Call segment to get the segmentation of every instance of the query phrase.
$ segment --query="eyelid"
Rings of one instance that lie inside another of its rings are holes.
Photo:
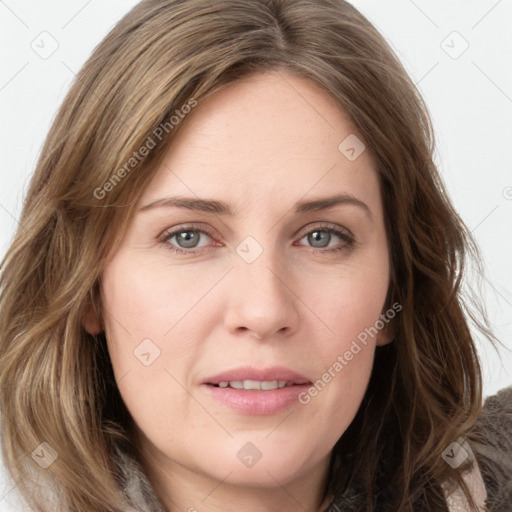
[[[214,237],[213,231],[207,224],[199,223],[191,223],[176,226],[171,228],[167,228],[160,233],[156,238],[159,239],[164,236],[168,236],[182,231],[203,231],[210,236]],[[301,229],[295,233],[294,238],[299,236],[301,237],[315,229],[331,229],[335,231],[343,231],[353,238],[354,238],[354,234],[347,228],[333,223],[322,221],[316,221],[318,222],[311,223]],[[315,225],[312,228],[311,224]],[[304,235],[300,234],[304,232]]]
[[[318,221],[313,223],[309,224],[300,230],[295,236],[299,236],[301,238],[306,235],[313,231],[318,230],[331,230],[335,232],[340,232],[344,233],[351,238],[355,239],[353,233],[347,228],[343,226],[334,223]],[[313,226],[310,225],[313,224]]]
[[[195,231],[204,233],[213,238],[217,236],[211,227],[205,224],[188,224],[178,225],[164,230],[155,238],[158,240],[167,239],[173,235],[177,234],[181,232],[190,231]]]

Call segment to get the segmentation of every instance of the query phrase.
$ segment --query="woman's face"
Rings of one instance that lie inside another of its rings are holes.
[[[368,384],[376,345],[389,341],[382,327],[389,272],[388,251],[378,179],[374,165],[348,120],[331,99],[308,81],[287,73],[257,74],[224,88],[199,103],[184,120],[158,172],[145,191],[122,244],[102,273],[103,316],[109,351],[120,393],[142,436],[142,449],[164,475],[195,475],[226,484],[269,487],[286,486],[325,471],[332,447],[353,420]]]

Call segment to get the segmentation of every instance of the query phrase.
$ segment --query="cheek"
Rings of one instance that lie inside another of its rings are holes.
[[[326,382],[345,382],[341,386],[334,385],[333,388],[353,387],[357,383],[364,387],[371,370],[376,343],[383,324],[379,319],[385,300],[385,288],[380,291],[345,282],[344,286],[345,290],[334,298],[331,296],[329,300],[316,300],[315,312],[329,327],[332,335],[318,339],[315,345],[316,357],[324,363],[321,371]]]
[[[383,310],[388,289],[389,277],[386,259],[361,265],[355,265],[345,269],[338,273],[308,280],[303,283],[303,295],[311,306],[312,311],[329,329],[335,342],[325,344],[328,351],[332,354],[339,350],[343,350],[347,343],[359,336],[363,338],[369,329],[375,326]],[[376,341],[373,336],[366,334],[367,341]],[[374,330],[370,332],[375,335]]]
[[[166,268],[165,264],[126,254],[119,253],[106,269],[102,277],[102,294],[107,326],[111,329],[108,338],[126,347],[127,343],[139,343],[148,337],[158,343],[176,328],[218,279],[213,273],[200,277],[190,269]]]
[[[317,373],[313,387],[299,399],[300,403],[324,422],[332,426],[332,442],[344,432],[356,414],[368,385],[372,369],[376,343],[384,325],[381,318],[388,288],[389,277],[387,258],[376,258],[372,260],[367,260],[364,265],[355,265],[337,276],[304,283],[304,289],[315,290],[308,298],[314,306],[314,312],[329,328],[331,335],[317,340],[314,357],[323,363]],[[335,282],[336,294],[332,291]]]
[[[374,297],[370,301],[362,289],[355,288],[351,294],[341,296],[335,301],[321,303],[318,310],[324,318],[330,318],[329,325],[336,334],[316,342],[314,358],[322,362],[318,369],[312,386],[298,398],[308,418],[314,418],[317,423],[331,426],[325,434],[326,445],[332,446],[348,427],[355,416],[366,391],[372,370],[376,343],[374,327],[379,318],[384,299],[383,297]]]
[[[124,403],[137,424],[146,432],[161,417],[167,417],[171,406],[179,409],[185,413],[189,405],[178,382],[183,382],[193,355],[197,350],[190,341],[183,343],[183,332],[179,332],[179,322],[186,312],[188,300],[181,291],[185,284],[178,274],[172,281],[165,279],[161,272],[156,273],[156,268],[119,253],[102,275],[102,297],[104,308],[105,328],[108,350],[118,388]],[[168,340],[174,337],[181,342],[170,346]],[[165,425],[171,433],[174,424],[170,422]],[[172,332],[164,344],[163,339],[168,331]]]
[[[213,271],[200,276],[190,268],[169,268],[164,263],[137,256],[137,252],[119,251],[102,275],[102,297],[108,350],[120,392],[129,409],[140,417],[154,416],[161,408],[162,400],[169,404],[178,405],[183,394],[179,383],[186,385],[190,370],[201,353],[200,347],[207,334],[206,318],[213,312],[205,310],[201,301],[219,278]]]

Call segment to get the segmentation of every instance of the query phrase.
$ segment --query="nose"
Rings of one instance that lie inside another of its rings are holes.
[[[230,333],[237,336],[244,334],[252,336],[258,339],[274,339],[278,337],[286,337],[296,332],[300,319],[297,307],[299,299],[294,292],[293,280],[289,273],[277,267],[274,261],[264,257],[265,252],[261,257],[251,264],[243,262],[237,265],[230,274],[231,289],[229,294],[228,305],[225,315],[225,326]]]

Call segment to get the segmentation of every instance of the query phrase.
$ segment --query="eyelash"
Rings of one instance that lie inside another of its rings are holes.
[[[316,227],[305,233],[298,239],[300,240],[313,232],[321,231],[336,235],[346,243],[342,247],[320,248],[311,247],[313,253],[321,252],[322,253],[335,253],[352,248],[356,242],[352,235],[348,231],[333,225],[325,224]],[[198,229],[197,227],[189,226],[183,226],[171,231],[166,231],[158,237],[158,242],[174,253],[180,255],[186,255],[195,254],[204,248],[196,248],[186,249],[174,246],[170,244],[169,240],[178,234],[185,232],[203,233],[214,239],[214,236],[211,231],[205,228]]]

